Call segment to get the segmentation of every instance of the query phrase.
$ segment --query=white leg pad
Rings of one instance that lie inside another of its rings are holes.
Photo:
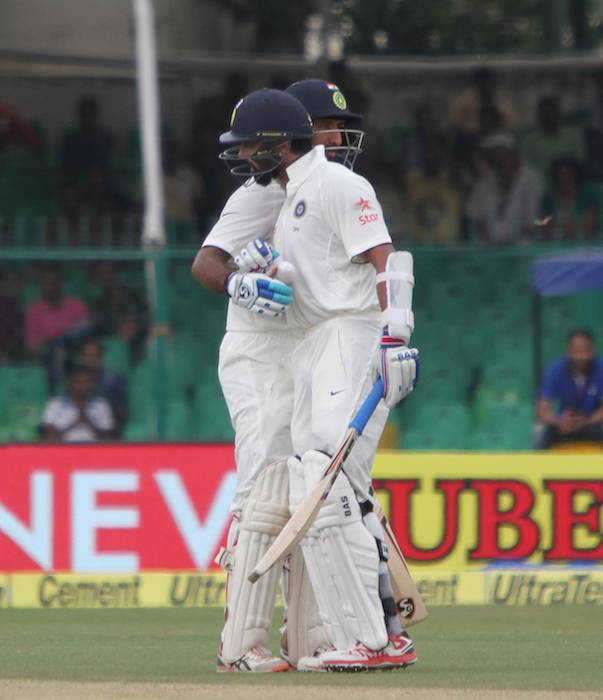
[[[301,545],[310,578],[319,607],[325,618],[327,633],[337,648],[347,648],[358,641],[373,649],[379,649],[385,646],[388,640],[378,588],[378,575],[379,559],[372,536],[363,524],[359,505],[346,475],[341,472],[315,521]],[[304,479],[306,494],[316,484],[329,461],[327,456],[314,450],[304,453],[299,467]],[[292,459],[288,462],[291,476]]]
[[[287,463],[283,461],[268,465],[257,477],[242,511],[238,525],[238,537],[235,529],[227,550],[219,555],[219,563],[229,572],[226,595],[225,623],[222,633],[220,656],[227,662],[235,661],[256,645],[267,646],[273,616],[277,586],[280,572],[279,567],[275,567],[253,584],[248,581],[248,576],[258,561],[265,553],[289,518],[288,495],[288,478]]]
[[[296,665],[301,657],[310,656],[321,646],[329,642],[318,608],[302,552],[300,547],[296,547],[289,558],[284,593],[287,611],[287,622],[286,626],[287,634],[288,657],[291,664]]]

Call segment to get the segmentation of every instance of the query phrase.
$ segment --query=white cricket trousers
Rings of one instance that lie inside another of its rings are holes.
[[[291,457],[292,451],[290,428],[293,403],[293,375],[291,363],[293,351],[300,338],[290,331],[279,330],[260,332],[228,331],[224,337],[219,352],[219,378],[235,433],[235,456],[237,468],[237,486],[231,510],[235,512],[241,509],[260,470],[273,462]]]
[[[346,431],[351,418],[368,393],[377,376],[378,350],[382,330],[380,320],[374,317],[347,316],[332,318],[319,324],[307,332],[293,353],[294,403],[291,425],[293,452],[300,456],[310,449],[323,451],[330,455],[334,454]],[[368,499],[373,459],[388,415],[388,409],[381,401],[360,439],[350,454],[344,469],[360,501]]]

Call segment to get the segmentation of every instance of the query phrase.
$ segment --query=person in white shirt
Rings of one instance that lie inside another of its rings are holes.
[[[293,501],[300,500],[311,483],[300,484],[300,479],[316,480],[328,461],[326,453],[339,441],[355,404],[372,380],[371,366],[376,358],[382,321],[377,300],[375,268],[381,276],[380,295],[386,327],[381,350],[381,374],[386,386],[385,404],[392,406],[414,388],[417,352],[404,349],[413,326],[410,308],[391,308],[391,301],[401,301],[394,287],[411,286],[409,270],[399,269],[378,202],[369,183],[338,164],[327,161],[322,146],[312,150],[303,111],[278,91],[262,90],[243,99],[234,110],[230,133],[222,135],[221,142],[232,146],[227,156],[249,161],[246,171],[239,163],[233,171],[262,178],[270,173],[286,186],[287,199],[277,223],[276,245],[283,245],[298,270],[294,303],[290,293],[280,308],[274,306],[276,294],[283,300],[282,288],[273,288],[264,274],[219,271],[234,304],[252,308],[259,304],[258,312],[282,315],[289,305],[287,324],[294,336],[294,412],[291,420],[293,448],[302,457],[288,459]],[[401,635],[388,639],[377,589],[378,559],[374,541],[377,535],[368,531],[368,517],[361,517],[357,497],[368,494],[370,481],[366,458],[358,459],[352,479],[357,492],[343,474],[331,497],[350,505],[341,516],[352,520],[320,525],[320,540],[328,548],[334,545],[333,533],[337,531],[350,548],[349,536],[356,542],[350,554],[352,570],[337,567],[336,545],[333,561],[327,556],[322,568],[340,584],[330,592],[317,564],[316,547],[307,541],[303,554],[331,642],[339,647],[334,656],[321,656],[322,667],[348,669],[403,666],[417,659],[411,641]],[[247,542],[257,533],[275,534],[283,524],[275,517],[270,525],[253,521],[276,490],[263,489],[255,496],[252,491],[241,517],[241,535]],[[341,615],[341,601],[349,603],[354,614],[348,622]],[[225,664],[246,663],[247,659],[230,660],[225,653]],[[374,577],[358,574],[374,566]],[[376,446],[380,429],[374,431],[372,451]],[[403,336],[389,335],[387,326]],[[297,235],[303,226],[308,236]],[[254,483],[256,488],[267,468]],[[238,542],[233,558],[241,548]],[[266,304],[266,293],[273,295]]]
[[[219,378],[235,430],[235,452],[238,481],[232,508],[234,520],[229,539],[229,551],[235,541],[241,512],[259,473],[269,465],[280,462],[286,472],[284,461],[292,452],[290,430],[293,402],[293,371],[291,365],[292,352],[299,338],[288,329],[283,315],[269,310],[267,314],[253,313],[254,309],[242,308],[231,300],[229,304],[226,331],[220,350]],[[193,264],[193,275],[201,283],[219,293],[223,291],[226,274],[238,269],[256,273],[271,268],[274,254],[270,245],[278,215],[285,198],[284,186],[269,176],[258,176],[244,182],[228,200],[218,221],[206,238]],[[362,117],[351,111],[337,85],[324,80],[311,79],[293,83],[287,91],[301,100],[313,118],[313,143],[324,145],[329,157],[351,168],[361,150],[364,133],[355,126]],[[241,633],[238,618],[258,617],[251,607],[258,597],[249,597],[242,591],[236,604],[231,601],[225,637],[230,657],[246,657],[239,670],[285,670],[284,660],[273,656],[264,649],[268,639],[276,582],[277,572],[257,583],[256,588],[266,588],[269,592],[261,597],[263,609],[261,630],[255,629],[249,634]],[[310,630],[316,626],[312,648],[320,645],[319,623],[306,611],[304,622]],[[288,567],[294,580],[302,558],[297,555]],[[299,654],[295,642],[289,645],[288,660],[295,662]],[[224,558],[221,564],[229,566],[228,559]],[[232,641],[229,629],[234,629]]]
[[[542,182],[538,174],[521,160],[515,136],[509,132],[498,132],[486,137],[481,144],[489,169],[476,183],[467,203],[467,216],[476,228],[477,237],[483,242],[498,245],[517,244],[528,239],[536,224],[539,214],[542,191]]]
[[[78,442],[93,442],[111,439],[114,435],[115,423],[110,405],[105,399],[93,396],[95,388],[95,378],[93,373],[88,367],[78,366],[70,372],[67,396],[51,398],[44,409],[40,429],[41,438],[47,441]]]

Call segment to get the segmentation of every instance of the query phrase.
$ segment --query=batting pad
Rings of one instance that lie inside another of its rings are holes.
[[[258,561],[265,553],[289,518],[288,497],[288,478],[287,463],[283,461],[271,464],[259,473],[244,506],[238,524],[239,534],[226,556],[222,556],[220,561],[228,563],[228,576],[226,594],[225,625],[222,632],[221,657],[228,662],[233,662],[256,645],[267,646],[274,608],[276,592],[280,571],[279,567],[275,567],[252,585],[247,578]]]
[[[306,566],[301,548],[296,546],[289,559],[284,595],[287,607],[287,638],[289,662],[293,665],[297,665],[299,659],[305,656],[311,656],[319,647],[329,642],[326,631],[323,625]]]
[[[364,526],[358,502],[347,478],[342,471],[337,478],[313,525],[302,542],[301,546],[309,575],[329,639],[338,648],[347,648],[359,641],[373,649],[379,649],[385,646],[388,640],[378,588],[378,574],[379,560],[373,537]],[[304,454],[298,468],[289,460],[291,486],[301,487],[302,475],[306,494],[318,481],[329,461],[327,456],[314,450]]]

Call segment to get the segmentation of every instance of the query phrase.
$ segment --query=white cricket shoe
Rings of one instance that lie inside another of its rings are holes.
[[[323,653],[320,657],[321,664],[329,671],[339,671],[352,672],[374,670],[383,670],[400,669],[416,663],[417,657],[412,640],[404,635],[390,635],[388,645],[380,650],[374,650],[359,642],[349,649],[345,650],[334,650]]]
[[[325,672],[328,670],[322,661],[322,655],[329,651],[335,651],[335,647],[331,645],[321,645],[311,656],[301,657],[298,661],[296,669],[302,672]]]
[[[219,657],[217,664],[216,671],[220,673],[231,672],[265,673],[280,672],[286,672],[289,668],[289,664],[281,658],[272,655],[270,651],[264,647],[260,646],[255,646],[236,660],[232,662],[228,662]]]

